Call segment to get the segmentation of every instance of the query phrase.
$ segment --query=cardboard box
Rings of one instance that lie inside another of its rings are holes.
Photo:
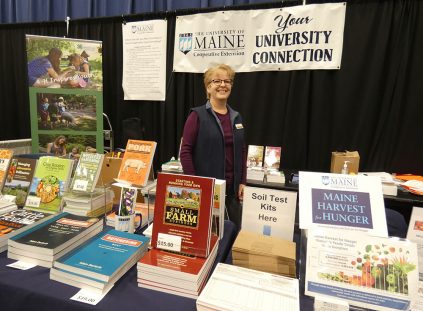
[[[296,277],[296,244],[293,242],[285,240],[279,238],[241,230],[238,235],[233,245],[232,254],[233,264],[239,266],[256,270],[293,277]]]
[[[338,174],[342,173],[342,169],[344,165],[345,161],[350,161],[347,163],[348,167],[348,173],[353,173],[357,174],[359,170],[359,165],[360,157],[358,151],[348,151],[340,152],[334,151],[333,153],[332,151],[331,163],[330,172],[333,173],[338,173]]]

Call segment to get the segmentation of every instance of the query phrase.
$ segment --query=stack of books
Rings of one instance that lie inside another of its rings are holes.
[[[69,192],[65,194],[63,199],[65,203],[63,210],[64,212],[68,212],[72,214],[90,217],[97,217],[101,215],[104,215],[111,211],[113,206],[114,192],[109,188],[98,188],[92,193],[85,193]]]
[[[299,284],[298,279],[294,279],[267,273],[219,263],[216,267],[207,284],[197,300],[196,305],[198,311],[219,310],[235,311],[242,310],[256,311],[267,310],[283,310],[300,311],[299,294]]]
[[[50,279],[58,281],[76,287],[89,290],[96,293],[103,294],[107,293],[113,286],[144,254],[147,249],[150,239],[143,236],[129,233],[112,229],[106,229],[95,236],[77,248],[56,260],[52,269],[50,269]]]
[[[270,183],[284,184],[285,182],[285,177],[284,173],[280,171],[271,170],[267,172],[266,177],[266,181]]]
[[[138,286],[146,288],[191,298],[196,298],[202,290],[216,258],[219,241],[219,236],[212,232],[213,208],[217,211],[214,216],[216,217],[215,229],[220,231],[220,221],[223,217],[223,208],[224,194],[216,190],[217,199],[216,210],[214,207],[214,194],[215,180],[210,178],[177,174],[159,173],[157,182],[154,221],[151,232],[151,250],[138,263]],[[225,183],[221,184],[223,192]]]
[[[247,168],[247,180],[258,181],[262,182],[264,180],[265,172],[264,174],[264,169],[261,167],[254,167],[250,168]]]
[[[181,174],[183,174],[183,170],[182,165],[180,161],[173,158],[171,160],[167,162],[162,164],[161,169],[162,172]]]
[[[0,252],[7,250],[7,243],[8,239],[36,225],[53,217],[54,215],[47,213],[34,211],[23,209],[17,209],[0,215]]]
[[[52,267],[53,261],[81,244],[102,230],[103,226],[103,222],[99,219],[73,215],[68,213],[60,213],[46,221],[22,232],[8,239],[8,257],[14,259],[36,264],[48,268]]]
[[[155,290],[185,297],[196,299],[205,285],[217,255],[218,243],[217,237],[215,237],[213,250],[207,258],[184,255],[163,250],[157,249],[152,249],[137,263],[138,286],[144,288]]]
[[[10,201],[0,198],[0,215],[3,214],[4,214],[17,209],[17,205],[14,203]]]
[[[296,278],[296,245],[295,243],[278,238],[241,230],[238,235],[232,247],[232,256],[234,265],[242,267],[261,271]]]

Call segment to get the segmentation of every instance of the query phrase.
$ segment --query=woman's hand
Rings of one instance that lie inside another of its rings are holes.
[[[241,202],[243,200],[244,190],[245,185],[244,184],[240,184],[239,187],[238,194],[238,198]]]

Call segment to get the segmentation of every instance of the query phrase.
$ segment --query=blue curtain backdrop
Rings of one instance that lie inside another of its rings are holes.
[[[268,0],[0,0],[0,23],[14,23],[29,22],[56,21],[65,20],[68,15],[72,19],[113,16],[143,13],[167,11],[195,8],[220,7],[228,6],[270,2],[279,2]],[[279,1],[280,3],[290,1]]]

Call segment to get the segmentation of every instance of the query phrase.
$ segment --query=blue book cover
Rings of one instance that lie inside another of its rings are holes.
[[[149,243],[149,238],[143,236],[115,230],[109,229],[98,234],[79,247],[54,262],[54,267],[100,280],[108,283],[118,271],[127,263],[138,256],[140,257],[147,248]]]

